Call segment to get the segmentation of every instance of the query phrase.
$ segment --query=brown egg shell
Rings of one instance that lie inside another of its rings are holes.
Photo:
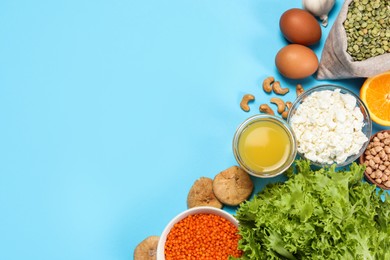
[[[282,33],[287,40],[292,43],[301,44],[307,46],[312,45],[320,41],[322,34],[321,28],[319,23],[313,15],[307,11],[298,8],[294,8],[286,11],[282,15],[279,22],[279,26]]]
[[[280,49],[275,58],[275,63],[278,70],[282,75],[288,78],[293,79],[302,79],[312,75],[317,71],[319,62],[317,57],[315,53],[309,48],[305,46],[298,44],[290,44]]]

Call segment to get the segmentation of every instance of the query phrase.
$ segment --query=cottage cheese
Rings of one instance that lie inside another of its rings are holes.
[[[364,125],[362,112],[356,105],[356,99],[352,95],[340,93],[339,89],[333,90],[326,90],[315,92],[305,98],[289,121],[297,139],[297,150],[308,159],[321,164],[344,163],[349,156],[357,154],[363,145],[368,139],[362,131]]]

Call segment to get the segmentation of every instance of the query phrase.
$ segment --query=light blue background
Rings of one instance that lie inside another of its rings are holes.
[[[249,116],[257,113],[259,104],[269,101],[270,96],[263,93],[260,86],[265,76],[274,75],[286,87],[293,88],[284,100],[295,99],[294,85],[299,82],[286,80],[278,74],[274,64],[274,58],[278,50],[287,44],[281,35],[278,26],[279,17],[287,9],[301,6],[301,0],[98,0],[94,1],[80,0],[44,1],[2,0],[0,6],[0,260],[24,259],[56,260],[69,259],[132,259],[135,246],[149,235],[159,235],[172,217],[186,209],[186,196],[193,182],[201,176],[211,177],[236,163],[231,150],[231,142],[236,127]],[[249,114],[238,108],[241,96],[248,91],[257,97]],[[358,93],[363,79],[332,82],[348,87]],[[323,29],[324,38],[313,48],[319,56],[330,26]],[[323,83],[311,78],[300,82],[307,88]],[[256,191],[260,190],[266,183],[280,179],[256,180]],[[342,2],[338,0],[330,18],[330,24],[334,21]],[[374,131],[385,129],[374,124]],[[236,208],[224,208],[232,214]]]

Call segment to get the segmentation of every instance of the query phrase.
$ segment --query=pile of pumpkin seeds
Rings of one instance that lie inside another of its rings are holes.
[[[347,17],[343,24],[347,35],[347,44],[348,42],[347,52],[350,54],[354,61],[360,61],[386,53],[390,53],[390,0],[353,0],[350,4],[348,10]]]

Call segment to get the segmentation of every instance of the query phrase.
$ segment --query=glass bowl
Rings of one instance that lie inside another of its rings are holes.
[[[348,89],[337,85],[320,85],[310,89],[299,95],[291,107],[287,120],[293,131],[296,137],[298,154],[301,158],[308,159],[315,165],[320,167],[336,165],[336,167],[342,167],[347,165],[358,159],[365,150],[369,142],[372,131],[372,124],[368,110],[365,105],[358,96]],[[327,91],[333,94],[323,94],[320,99],[316,99],[317,103],[306,99],[314,94],[315,97],[321,91]],[[356,117],[360,117],[362,124],[347,120],[353,120],[348,116]],[[342,106],[349,107],[351,114],[344,113]],[[347,154],[348,146],[354,146],[353,152]],[[306,102],[304,110],[301,105]],[[331,103],[335,100],[339,100],[338,103]],[[361,128],[361,133],[355,130]],[[343,94],[341,98],[337,93]],[[344,102],[344,106],[339,103]],[[318,108],[316,112],[313,111]]]
[[[237,162],[247,173],[255,177],[268,178],[278,176],[288,169],[294,161],[297,153],[295,136],[286,121],[278,117],[266,114],[258,114],[247,119],[237,128],[233,140],[233,152]]]

